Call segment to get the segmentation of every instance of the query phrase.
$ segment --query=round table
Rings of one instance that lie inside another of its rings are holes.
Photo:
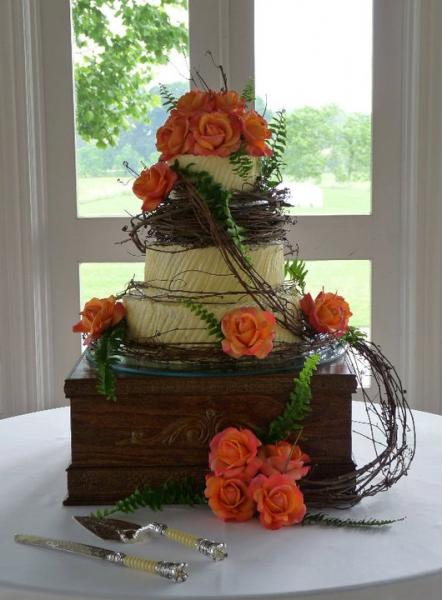
[[[212,515],[207,507],[168,506],[161,514],[142,509],[128,518],[138,522],[159,520],[202,536],[227,541],[230,558],[220,563],[214,563],[197,554],[163,539],[130,546],[130,553],[165,560],[185,560],[191,564],[191,576],[186,583],[176,584],[136,571],[63,553],[16,544],[13,539],[14,533],[27,533],[82,542],[118,550],[122,545],[99,541],[72,520],[73,514],[90,514],[91,507],[62,507],[62,501],[66,492],[66,469],[70,456],[69,410],[62,408],[0,420],[0,600],[89,599],[118,600],[176,598],[197,600],[210,599],[266,599],[389,600],[442,600],[442,417],[416,411],[417,452],[409,474],[389,491],[368,499],[348,511],[326,511],[341,517],[364,518],[396,518],[406,516],[405,520],[383,530],[334,529],[316,526],[287,528],[275,532],[263,529],[256,520],[241,524],[220,522]],[[365,453],[363,438],[355,438],[355,451]],[[354,403],[354,419],[362,417],[361,405]]]

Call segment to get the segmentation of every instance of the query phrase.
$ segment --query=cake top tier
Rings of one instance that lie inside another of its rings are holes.
[[[253,104],[253,91],[249,85],[242,93],[226,89],[220,91],[194,89],[176,99],[163,87],[163,96],[169,112],[167,119],[157,132],[157,149],[160,154],[158,163],[146,168],[137,176],[133,186],[134,193],[142,201],[141,214],[133,217],[126,231],[139,250],[144,253],[148,246],[154,244],[180,244],[191,248],[211,246],[234,246],[245,256],[245,246],[273,243],[284,241],[287,218],[283,211],[287,190],[280,187],[286,131],[284,113],[276,113],[269,124],[262,114],[249,107]]]

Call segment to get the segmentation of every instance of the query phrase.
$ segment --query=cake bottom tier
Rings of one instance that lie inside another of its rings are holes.
[[[214,338],[209,332],[206,323],[189,309],[179,297],[176,301],[159,301],[151,298],[128,294],[124,299],[130,340],[138,342],[153,341],[166,344],[193,344],[213,342]],[[256,306],[256,302],[246,294],[235,295],[229,294],[218,296],[209,302],[200,303],[219,320],[229,311],[238,308],[248,306]],[[276,329],[275,343],[294,343],[300,339],[278,323]],[[284,291],[280,293],[286,298],[292,311],[297,311],[297,297],[290,291]],[[144,293],[149,294],[149,289]]]

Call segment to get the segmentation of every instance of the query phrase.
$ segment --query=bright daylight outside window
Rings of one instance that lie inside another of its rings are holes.
[[[257,106],[269,116],[284,108],[287,116],[287,146],[284,185],[291,189],[292,215],[370,215],[371,209],[372,0],[273,0],[271,4],[266,0],[255,0],[255,51]],[[339,286],[338,292],[349,300],[354,314],[351,324],[370,330],[370,261],[320,261],[308,263],[309,274],[307,278],[308,288],[330,284],[326,291],[336,291],[336,281]],[[271,31],[278,33],[271,40],[268,35]]]
[[[124,165],[126,161],[136,172],[157,161],[158,155],[155,146],[156,130],[166,119],[167,112],[162,105],[159,93],[159,84],[164,83],[177,97],[188,89],[188,13],[183,0],[170,0],[163,8],[159,2],[140,0],[72,0],[73,26],[73,57],[76,93],[76,155],[77,177],[77,213],[79,218],[100,217],[120,217],[140,213],[140,202],[131,191],[132,179]],[[126,283],[135,275],[141,277],[142,265],[129,263],[87,263],[80,265],[81,306],[86,299],[94,296],[103,297],[125,287]]]
[[[74,35],[73,55],[76,95],[77,213],[79,217],[103,217],[126,216],[127,212],[139,212],[140,202],[133,196],[130,185],[123,185],[130,178],[123,164],[126,160],[137,172],[146,164],[156,162],[158,155],[155,146],[156,129],[165,121],[167,113],[162,106],[159,94],[159,83],[167,84],[173,93],[180,95],[188,89],[188,61],[187,57],[188,15],[181,0],[171,0],[163,9],[158,2],[139,0],[72,0]]]

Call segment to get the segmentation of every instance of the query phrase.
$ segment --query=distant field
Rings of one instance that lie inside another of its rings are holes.
[[[80,217],[119,216],[123,216],[128,212],[132,214],[139,212],[141,203],[133,194],[131,190],[131,181],[125,178],[123,179],[130,182],[125,185],[117,181],[117,177],[95,177],[91,178],[81,178],[77,179],[78,187],[78,213]],[[361,183],[344,184],[328,183],[319,187],[323,195],[323,206],[318,208],[298,206],[289,209],[289,213],[299,215],[370,214],[370,185],[367,181]]]
[[[78,211],[78,217],[103,217],[123,216],[127,215],[126,211],[132,214],[136,214],[140,212],[141,203],[133,194],[131,188],[131,182],[127,177],[122,178],[124,182],[129,181],[126,185],[117,181],[118,177],[92,177],[90,178],[77,178],[77,185]]]
[[[370,185],[367,181],[362,183],[342,184],[330,184],[318,186],[322,193],[323,199],[322,206],[318,207],[304,206],[296,206],[288,210],[289,214],[300,215],[329,215],[352,214],[357,215],[366,214],[370,214],[371,204],[371,196]]]
[[[370,328],[371,319],[371,263],[367,260],[332,260],[328,261],[307,261],[308,270],[306,290],[314,297],[323,289],[327,292],[337,292],[346,299],[353,314],[349,324],[358,327]]]

